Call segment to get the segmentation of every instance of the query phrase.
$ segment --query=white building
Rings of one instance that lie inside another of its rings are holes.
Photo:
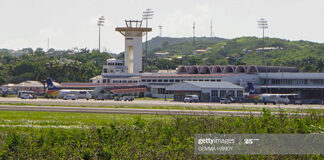
[[[141,73],[142,71],[142,41],[143,33],[152,31],[152,29],[150,28],[143,28],[142,25],[142,21],[132,20],[128,20],[130,21],[125,21],[126,23],[126,27],[117,27],[115,30],[119,32],[124,36],[125,36],[125,64],[128,69],[128,73]]]
[[[109,59],[106,61],[106,65],[103,65],[103,74],[124,74],[128,73],[128,68],[125,66],[123,61],[121,60],[117,60],[119,59],[111,58],[113,59]]]
[[[170,86],[166,87],[166,91],[171,93],[174,94],[174,100],[177,101],[183,101],[186,95],[190,95],[194,94],[199,96],[200,101],[209,102],[219,101],[221,99],[220,98],[228,96],[238,99],[243,98],[243,96],[244,88],[240,86],[232,84],[233,83],[227,82],[207,82],[191,81],[187,81],[185,82],[177,83]]]

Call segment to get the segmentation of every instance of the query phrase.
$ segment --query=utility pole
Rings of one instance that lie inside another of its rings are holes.
[[[193,46],[195,46],[195,22],[193,22]]]
[[[162,37],[162,30],[163,26],[159,25],[161,26],[157,26],[159,27],[159,32],[160,30],[159,36]]]
[[[98,49],[100,54],[101,45],[100,47],[101,39],[101,27],[104,26],[105,17],[104,16],[100,16],[102,17],[99,17],[97,25],[98,25],[99,29],[99,48]]]
[[[263,41],[262,56],[262,65],[264,65],[265,64],[264,55],[265,42],[264,39],[264,30],[268,28],[268,24],[266,20],[264,18],[260,18],[262,19],[258,20],[258,28],[262,29],[263,35],[262,33],[263,37]]]
[[[153,18],[153,14],[154,12],[153,10],[148,8],[149,9],[146,9],[143,13],[143,17],[142,19],[146,21],[146,28],[148,28],[148,20]],[[145,71],[145,67],[147,64],[146,65],[147,61],[146,61],[148,54],[147,56],[148,52],[148,32],[145,33],[146,36],[145,55],[143,67],[143,71]]]

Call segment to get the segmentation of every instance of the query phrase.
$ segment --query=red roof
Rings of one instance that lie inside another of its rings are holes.
[[[128,93],[143,92],[148,92],[149,90],[148,88],[144,87],[138,87],[136,88],[129,88],[115,89],[111,90],[112,93]]]
[[[90,83],[63,83],[57,87],[64,88],[71,88],[76,87],[80,88],[85,87],[103,87],[118,86],[135,86],[135,84],[106,84]]]
[[[166,78],[175,77],[212,77],[210,76],[215,77],[231,76],[235,75],[233,73],[229,73],[223,74],[224,73],[221,73],[217,74],[161,74],[147,75],[143,75],[142,78],[146,78],[159,77],[163,78],[168,77]]]

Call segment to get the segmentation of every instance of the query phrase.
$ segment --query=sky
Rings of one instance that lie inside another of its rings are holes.
[[[19,49],[31,47],[35,49],[39,47],[47,49],[48,39],[50,48],[61,49],[71,49],[75,47],[82,48],[98,48],[98,30],[97,21],[100,16],[105,16],[106,20],[104,26],[101,30],[101,50],[117,53],[124,51],[124,37],[119,33],[115,31],[116,26],[125,26],[125,19],[141,20],[143,11],[150,7],[154,12],[153,19],[149,20],[149,25],[154,30],[148,34],[149,40],[153,37],[159,36],[159,31],[158,26],[163,26],[162,32],[162,36],[169,37],[191,37],[192,33],[193,21],[196,25],[196,36],[210,36],[211,20],[213,24],[213,36],[225,38],[233,38],[245,36],[253,36],[262,37],[262,30],[257,27],[257,22],[260,18],[264,18],[268,21],[269,27],[265,32],[265,36],[294,40],[303,40],[324,43],[324,0],[0,0],[0,48]]]

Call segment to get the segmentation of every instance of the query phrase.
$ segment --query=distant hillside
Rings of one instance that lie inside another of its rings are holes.
[[[263,42],[261,38],[253,37],[242,37],[229,40],[221,39],[210,41],[198,38],[194,47],[190,39],[181,43],[165,44],[161,47],[156,48],[150,51],[148,57],[148,66],[152,68],[156,67],[159,69],[165,69],[170,68],[174,69],[179,65],[214,65],[218,64],[223,65],[231,64],[236,65],[244,64],[261,65],[262,61],[262,52]],[[324,44],[306,41],[292,41],[275,38],[265,38],[265,49],[264,54],[265,64],[269,65],[284,66],[295,66],[305,71],[313,71],[324,72]],[[169,56],[158,57],[153,54],[159,52],[169,52]],[[194,52],[198,49],[206,49],[208,46],[208,50],[201,52]],[[183,57],[180,59],[175,57]],[[161,40],[160,43],[164,43]]]
[[[155,37],[148,41],[148,51],[158,50],[162,50],[167,47],[177,44],[185,43],[189,45],[190,43],[191,45],[193,40],[192,37],[175,38],[171,37]],[[213,44],[217,42],[224,41],[227,39],[216,37],[197,37],[195,38],[197,42],[204,42],[209,44]],[[144,48],[145,51],[145,43],[146,45],[145,41],[143,46]]]

